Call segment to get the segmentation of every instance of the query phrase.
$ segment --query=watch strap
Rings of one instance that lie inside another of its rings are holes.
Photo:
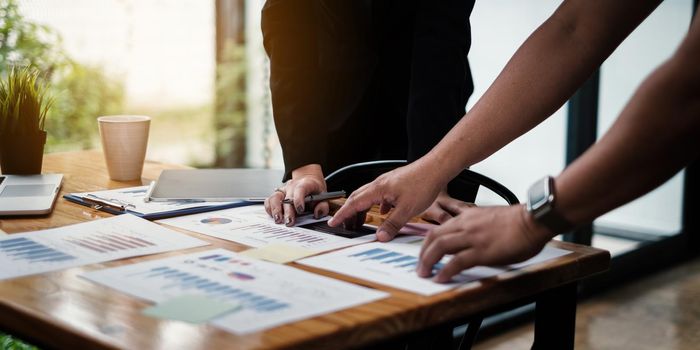
[[[560,214],[552,207],[548,212],[537,219],[536,221],[542,224],[548,228],[553,232],[558,234],[566,232],[574,228],[574,225]]]

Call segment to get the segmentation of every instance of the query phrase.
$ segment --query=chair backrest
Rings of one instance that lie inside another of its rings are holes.
[[[406,160],[384,160],[382,161],[375,161],[353,164],[342,168],[330,174],[326,178],[326,183],[329,191],[344,190],[350,193],[363,185],[372,181],[382,174],[407,164]],[[473,171],[465,169],[452,180],[448,185],[448,193],[454,198],[467,202],[474,202],[479,187],[482,186],[492,191],[502,198],[509,204],[518,204],[519,202],[517,198],[508,188],[496,181],[488,177]]]

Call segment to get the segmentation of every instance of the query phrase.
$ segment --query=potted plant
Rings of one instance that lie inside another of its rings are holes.
[[[47,85],[42,82],[36,69],[28,67],[13,67],[9,72],[6,78],[0,81],[0,167],[3,174],[37,174],[41,173],[44,146],[46,141],[46,133],[44,126],[47,113],[52,103],[52,99],[47,94]]]

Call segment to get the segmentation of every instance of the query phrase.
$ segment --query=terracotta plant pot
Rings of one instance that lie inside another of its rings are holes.
[[[3,174],[16,174],[23,175],[40,174],[42,169],[43,153],[47,135],[45,131],[41,130],[33,134],[25,135],[0,135],[0,167]]]

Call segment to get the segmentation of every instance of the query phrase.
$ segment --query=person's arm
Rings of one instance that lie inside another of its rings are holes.
[[[583,224],[655,188],[700,156],[700,56],[700,21],[696,20],[681,46],[671,59],[654,71],[643,83],[605,136],[559,175],[555,182],[557,196],[556,209],[573,224]],[[552,237],[562,232],[552,232],[535,222],[520,204],[507,207],[467,208],[456,218],[430,232],[423,246],[418,272],[420,276],[429,277],[433,266],[446,254],[454,254],[454,258],[434,277],[437,282],[445,282],[461,271],[476,265],[504,265],[524,260],[536,254]]]
[[[371,184],[353,193],[329,224],[336,225],[376,203],[386,208],[396,207],[378,231],[380,239],[390,240],[408,220],[426,208],[450,179],[457,175],[461,170],[482,160],[541,122],[555,112],[643,19],[661,2],[657,0],[637,1],[633,7],[624,2],[601,0],[566,0],[520,47],[494,82],[475,105],[435,148],[419,160],[408,166],[384,175]],[[418,185],[412,179],[422,179]]]
[[[326,185],[320,163],[326,158],[324,146],[327,133],[324,127],[324,116],[318,100],[322,95],[322,77],[318,61],[318,28],[313,1],[300,1],[268,0],[262,11],[262,27],[264,47],[270,59],[270,85],[275,125],[283,152],[285,167],[284,186],[278,190],[270,189],[271,195],[264,202],[266,210],[276,223],[294,224],[296,213],[305,211],[303,199],[306,195],[325,191]],[[321,202],[314,209],[315,216],[321,216],[328,212],[328,202]],[[285,198],[293,199],[295,204],[282,204]]]
[[[406,117],[408,138],[407,160],[411,163],[429,152],[455,125],[464,114],[468,98],[473,92],[473,82],[468,59],[468,55],[471,44],[471,28],[469,19],[474,4],[474,0],[418,0],[414,24],[410,74],[408,108]],[[461,207],[468,204],[452,197],[445,187],[430,206],[420,215],[423,219],[441,224],[456,215],[452,207]],[[476,193],[479,185],[475,185],[470,189],[464,189],[465,193]]]

